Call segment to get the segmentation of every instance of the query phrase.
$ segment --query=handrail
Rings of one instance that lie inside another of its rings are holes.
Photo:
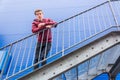
[[[70,19],[71,19],[77,16],[87,12],[100,6],[105,4],[109,2],[110,1],[106,1],[106,2],[100,4],[89,9],[79,13],[73,16],[71,16],[71,17],[57,23],[59,24],[69,20]]]
[[[112,1],[120,1],[120,0],[109,0]]]
[[[30,35],[18,40],[5,46],[1,48],[0,49],[1,50],[11,45],[12,43],[12,45],[17,43],[28,38],[37,34],[40,32],[45,31],[43,30],[40,31],[36,33],[34,33]],[[45,30],[46,30],[46,29],[45,28]]]

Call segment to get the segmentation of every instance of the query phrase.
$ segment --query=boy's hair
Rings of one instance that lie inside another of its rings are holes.
[[[34,11],[35,16],[37,12],[42,12],[42,10],[38,9]]]

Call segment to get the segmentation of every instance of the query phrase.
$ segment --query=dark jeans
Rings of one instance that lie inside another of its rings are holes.
[[[43,59],[47,58],[47,56],[51,48],[51,42],[42,43],[38,42],[37,41],[37,45],[35,55],[34,64],[39,62],[40,61],[45,60]],[[46,64],[46,60],[42,62],[41,65],[42,65]],[[35,69],[39,67],[39,63],[38,65],[35,65],[34,68]]]

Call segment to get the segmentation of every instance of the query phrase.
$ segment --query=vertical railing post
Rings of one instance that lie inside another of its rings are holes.
[[[111,2],[112,1],[108,0],[108,3],[113,16],[115,23],[115,27],[116,25],[119,31],[119,25],[116,17],[115,14],[114,10],[111,4]]]
[[[64,45],[64,33],[65,35],[64,31],[64,27],[62,30],[62,56],[66,55],[65,54],[65,53],[64,50],[65,52]],[[65,26],[65,23],[62,25]]]

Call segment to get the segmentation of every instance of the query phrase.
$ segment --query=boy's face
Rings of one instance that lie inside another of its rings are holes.
[[[41,11],[37,12],[36,13],[36,18],[40,20],[44,19],[43,18],[43,12]]]

